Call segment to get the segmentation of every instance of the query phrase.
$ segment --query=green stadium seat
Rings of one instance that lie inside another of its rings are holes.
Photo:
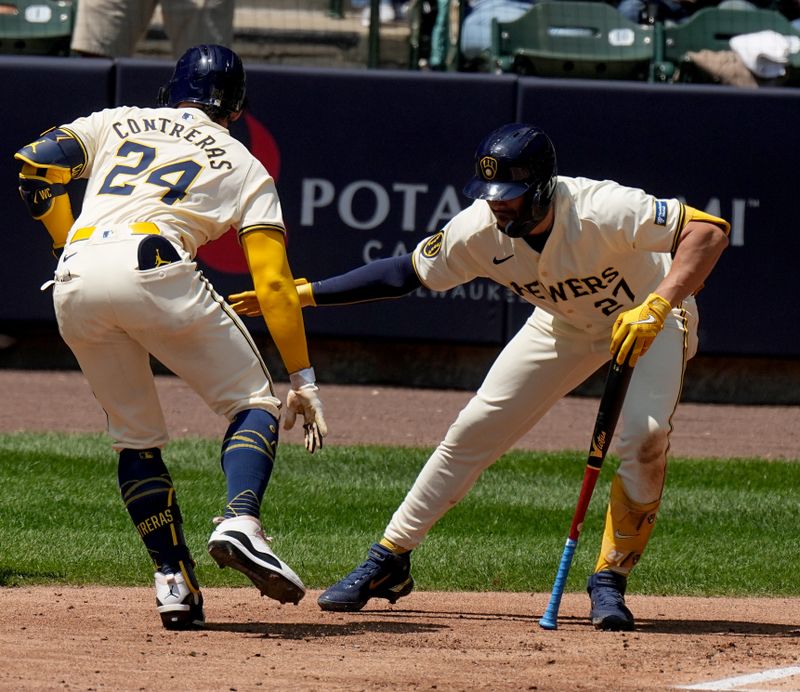
[[[0,4],[0,54],[37,55],[70,55],[70,41],[74,24],[74,2],[63,0],[3,0]]]
[[[511,23],[493,20],[490,65],[495,72],[512,72],[539,76],[634,80],[648,80],[654,53],[655,33],[652,27],[639,25],[629,21],[613,7],[602,2],[574,0],[539,2],[521,17]]]
[[[663,27],[663,47],[656,61],[656,71],[660,77],[659,81],[668,81],[677,69],[682,81],[696,81],[697,75],[686,56],[689,51],[711,50],[716,51],[731,51],[729,41],[734,36],[768,30],[774,31],[783,35],[800,35],[783,15],[776,11],[764,9],[743,10],[711,7],[699,10],[683,23]],[[800,70],[800,54],[795,54],[789,66],[790,70]]]

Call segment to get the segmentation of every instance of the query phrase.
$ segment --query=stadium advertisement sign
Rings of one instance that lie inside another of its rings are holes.
[[[792,121],[800,93],[742,90],[516,78],[512,76],[325,70],[250,65],[248,76],[249,111],[232,129],[275,177],[287,225],[289,254],[295,274],[314,280],[378,259],[408,252],[470,202],[460,191],[471,173],[474,148],[484,134],[502,122],[521,120],[539,123],[554,139],[562,174],[614,179],[665,196],[674,196],[733,221],[732,245],[701,295],[701,350],[708,353],[797,355],[800,340],[789,320],[770,319],[748,286],[772,286],[779,297],[789,295],[789,253],[780,249],[791,245],[789,204],[773,180],[791,179],[790,151],[798,151],[798,135]],[[404,299],[368,305],[305,310],[308,332],[318,335],[446,340],[468,343],[503,343],[530,313],[530,307],[509,290],[482,279],[444,294],[421,289]],[[115,75],[106,61],[61,61],[63,76],[19,105],[20,117],[5,127],[6,151],[13,151],[41,130],[87,111],[114,104],[150,105],[172,69],[168,61],[117,60]],[[23,264],[4,254],[3,281],[10,283],[0,319],[53,319],[49,296],[37,290],[53,269],[45,234],[29,219],[14,190],[2,191]],[[197,261],[222,295],[251,287],[247,269],[233,232],[200,250]],[[718,127],[721,114],[736,112],[771,122],[769,139],[751,129]],[[773,330],[741,330],[741,317],[749,312],[770,320]],[[0,61],[0,80],[9,81],[20,60],[13,66]],[[5,157],[6,180],[17,174],[13,162]],[[691,127],[678,126],[686,112],[693,113]],[[264,331],[263,320],[249,319],[251,329]],[[28,58],[33,80],[41,67]],[[93,64],[97,79],[85,77],[88,64]],[[81,92],[80,110],[68,93]],[[82,65],[75,73],[63,65]],[[112,93],[114,103],[103,102]]]

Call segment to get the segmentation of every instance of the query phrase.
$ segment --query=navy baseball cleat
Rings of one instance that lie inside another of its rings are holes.
[[[591,608],[590,617],[593,625],[598,629],[616,631],[630,631],[634,629],[634,619],[632,614],[625,604],[624,597],[627,581],[625,576],[609,571],[602,571],[591,575],[588,581],[587,588],[591,601]]]
[[[211,556],[221,568],[228,566],[245,574],[260,591],[262,596],[270,597],[282,603],[290,602],[296,605],[305,596],[305,588],[299,576],[287,565],[274,554],[269,545],[270,539],[264,535],[260,522],[257,518],[249,516],[241,516],[227,519],[218,518],[214,520],[217,525],[208,542],[208,550]]]
[[[198,591],[192,592],[186,582],[182,573],[172,571],[165,567],[161,567],[168,572],[155,571],[156,606],[165,629],[172,630],[182,630],[202,628],[205,622],[202,594]]]
[[[394,604],[398,599],[407,595],[412,591],[414,583],[410,573],[410,553],[397,554],[377,543],[370,547],[367,560],[338,582],[327,589],[317,600],[321,609],[329,611],[359,611],[364,607],[370,598],[383,598]]]

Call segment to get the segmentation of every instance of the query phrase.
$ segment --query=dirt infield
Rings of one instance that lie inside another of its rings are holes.
[[[162,630],[153,609],[151,588],[119,589],[48,586],[0,589],[0,690],[371,690],[375,689],[480,690],[658,690],[705,683],[704,689],[800,690],[800,599],[701,599],[628,596],[639,625],[635,633],[603,633],[593,630],[586,619],[588,600],[584,594],[567,594],[562,604],[559,630],[545,633],[536,623],[547,602],[547,594],[468,593],[413,593],[394,606],[379,601],[357,614],[321,613],[313,591],[295,608],[263,599],[251,588],[204,590],[209,627],[203,632],[169,633]],[[327,444],[380,443],[433,447],[470,393],[332,386],[322,388],[331,433]],[[674,455],[721,457],[759,456],[768,459],[800,459],[800,408],[686,405],[675,414]],[[102,431],[105,418],[79,373],[0,371],[0,384],[7,403],[0,413],[0,431],[33,430]],[[518,446],[530,449],[586,449],[598,401],[567,397]],[[209,413],[201,401],[176,378],[159,377],[158,384],[172,436],[220,435],[226,423]],[[300,435],[292,430],[283,440],[299,443]],[[773,670],[770,682],[751,676]],[[739,682],[713,682],[745,674]]]
[[[563,599],[560,629],[552,633],[539,629],[535,617],[546,601],[543,594],[415,593],[394,606],[375,605],[357,614],[332,614],[319,611],[313,591],[296,607],[259,599],[252,589],[206,589],[208,628],[202,632],[169,633],[162,630],[152,609],[152,589],[40,588],[0,589],[0,646],[3,658],[0,685],[5,690],[79,689],[84,690],[577,690],[659,690],[782,666],[796,665],[800,640],[796,601],[629,598],[639,620],[639,630],[632,633],[597,633],[586,623],[586,597],[569,594]],[[799,689],[800,677],[795,677],[793,686],[769,686],[771,690]]]

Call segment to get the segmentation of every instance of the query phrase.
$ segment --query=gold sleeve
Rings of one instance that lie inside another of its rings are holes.
[[[687,205],[684,205],[684,212],[680,231],[689,221],[705,221],[716,225],[720,227],[725,231],[726,235],[730,233],[730,223],[724,219],[712,215]]]
[[[258,302],[271,336],[280,354],[287,372],[292,373],[310,366],[306,337],[300,302],[286,252],[285,239],[283,229],[265,227],[251,230],[240,236],[242,245],[253,281]]]

